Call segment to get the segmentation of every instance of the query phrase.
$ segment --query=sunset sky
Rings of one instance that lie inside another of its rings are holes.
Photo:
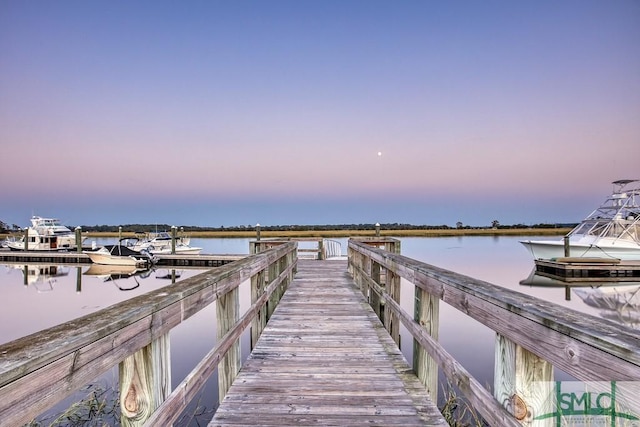
[[[46,1],[2,0],[0,12],[0,221],[26,226],[31,215],[54,216],[71,225],[150,223],[213,226],[398,222],[418,224],[476,225],[580,221],[606,197],[616,179],[640,179],[640,0],[429,1]]]

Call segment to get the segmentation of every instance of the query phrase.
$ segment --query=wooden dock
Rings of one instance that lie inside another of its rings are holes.
[[[347,425],[351,426],[394,425],[410,426],[447,425],[424,386],[412,372],[403,356],[347,272],[347,261],[321,261],[299,260],[297,274],[269,321],[257,343],[208,426],[252,426]]]
[[[0,262],[5,263],[40,264],[68,264],[72,265],[81,264],[90,264],[92,263],[88,256],[82,252],[70,251],[51,251],[47,252],[29,251],[13,251],[6,249],[0,249]],[[232,254],[224,255],[190,254],[168,254],[166,255],[156,255],[156,266],[172,266],[202,268],[218,267],[238,260],[246,256]]]
[[[606,282],[606,281],[615,282],[636,281],[640,280],[640,261],[621,261],[620,259],[604,258],[564,257],[552,259],[535,259],[536,273],[543,276],[567,282],[587,282],[591,281]]]

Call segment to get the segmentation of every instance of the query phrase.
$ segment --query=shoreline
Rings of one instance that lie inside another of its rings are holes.
[[[572,228],[533,228],[499,229],[441,229],[387,230],[381,229],[379,233],[380,237],[444,237],[467,236],[529,236],[533,235],[562,236],[567,234]],[[376,230],[261,230],[260,238],[335,238],[354,237],[376,237]],[[258,235],[254,229],[244,231],[191,231],[183,233],[192,238],[254,238]],[[119,232],[82,232],[83,236],[96,238],[105,237],[119,237]],[[133,232],[122,232],[121,237],[132,237],[137,234]],[[178,231],[178,236],[182,235]]]

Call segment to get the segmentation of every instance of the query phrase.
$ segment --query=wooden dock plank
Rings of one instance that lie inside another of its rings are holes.
[[[256,345],[208,426],[225,426],[360,425],[400,425],[404,426],[447,425],[425,389],[411,370],[403,356],[347,273],[346,261],[331,261],[299,260],[297,274],[271,318]]]

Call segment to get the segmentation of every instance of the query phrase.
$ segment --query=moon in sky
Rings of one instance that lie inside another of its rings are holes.
[[[379,157],[382,156],[382,152],[380,151],[379,150],[377,154]]]

